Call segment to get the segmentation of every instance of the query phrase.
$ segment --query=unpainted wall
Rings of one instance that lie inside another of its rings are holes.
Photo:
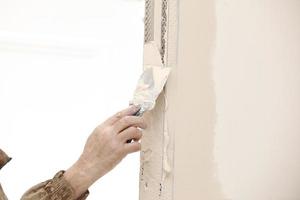
[[[223,200],[227,199],[238,200],[298,200],[300,195],[300,122],[300,2],[296,0],[247,0],[243,1],[233,0],[205,0],[175,1],[169,0],[169,2],[177,2],[176,29],[169,25],[168,42],[167,65],[173,68],[164,92],[159,101],[157,109],[148,116],[153,127],[143,141],[150,148],[158,149],[156,157],[147,161],[157,169],[161,169],[158,174],[150,167],[147,171],[143,171],[143,176],[158,182],[147,191],[157,190],[157,184],[164,173],[163,166],[166,129],[169,137],[167,156],[171,169],[168,174],[162,191],[153,193],[140,190],[141,200],[150,199],[168,199],[177,200],[188,199]]]

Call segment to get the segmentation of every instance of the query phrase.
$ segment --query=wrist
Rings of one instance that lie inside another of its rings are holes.
[[[89,170],[88,163],[86,163],[79,159],[76,163],[75,163],[64,173],[64,177],[65,179],[70,185],[74,191],[75,195],[74,199],[75,198],[77,198],[82,194],[87,191],[90,186],[94,183],[94,180],[92,176],[88,172]]]

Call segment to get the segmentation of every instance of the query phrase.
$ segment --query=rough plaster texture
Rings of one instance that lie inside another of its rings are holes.
[[[146,200],[161,199],[172,199],[173,191],[173,176],[171,176],[172,160],[173,156],[172,139],[169,134],[168,130],[166,110],[168,106],[167,103],[167,97],[164,90],[157,100],[157,104],[153,111],[145,114],[146,119],[151,126],[145,131],[142,142],[142,144],[140,178],[140,199]],[[145,24],[149,27],[144,28],[149,32],[145,36],[153,39],[158,48],[161,48],[161,16],[162,2],[160,1],[147,1],[146,4],[151,5],[151,12],[147,11],[145,12],[153,16],[145,16],[147,20]],[[162,59],[144,49],[144,65],[153,64],[160,66],[162,63]],[[154,29],[152,31],[148,30],[150,26]],[[145,39],[146,43],[149,39]]]
[[[196,200],[204,199],[209,200],[298,200],[300,195],[300,141],[300,25],[300,1],[294,0],[216,0],[191,0],[178,2],[176,12],[169,8],[169,17],[178,11],[178,16],[169,26],[166,62],[172,70],[164,92],[159,99],[156,108],[147,115],[151,128],[144,134],[142,160],[140,200],[156,199],[179,200],[187,199]],[[164,161],[166,157],[171,167],[164,180]],[[156,25],[156,35],[154,39],[159,44],[159,36],[158,25]],[[167,153],[163,152],[166,147],[165,138],[166,130],[168,135]],[[146,179],[150,184],[144,189]],[[161,18],[156,15],[155,24]]]

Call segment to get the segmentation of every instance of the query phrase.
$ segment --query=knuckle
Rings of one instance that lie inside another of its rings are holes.
[[[110,135],[113,131],[112,127],[106,127],[103,129],[103,133],[106,135]]]
[[[138,129],[136,127],[132,126],[129,128],[129,131],[134,133],[138,131]]]
[[[122,112],[117,112],[115,115],[116,118],[119,119],[122,117]]]
[[[99,139],[103,140],[108,142],[109,141],[113,140],[113,135],[115,134],[112,134],[114,130],[113,129],[112,127],[105,127],[100,131],[99,131],[97,135],[98,135]]]
[[[131,119],[131,117],[130,116],[126,116],[122,118],[122,123],[126,125],[130,123]]]
[[[141,132],[140,130],[136,128],[136,130],[134,132],[134,136],[138,138],[140,137],[142,133]]]

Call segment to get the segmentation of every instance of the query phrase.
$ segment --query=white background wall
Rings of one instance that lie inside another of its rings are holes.
[[[58,0],[45,1],[33,0],[10,0],[0,2],[0,148],[4,149],[13,159],[0,173],[0,180],[10,199],[19,199],[23,192],[34,184],[52,177],[58,170],[67,169],[78,157],[88,136],[95,126],[117,111],[126,107],[131,97],[138,77],[142,69],[143,17],[144,8],[143,1],[116,0],[112,1],[104,0],[88,0],[84,1]],[[90,199],[138,199],[139,153],[127,157],[120,165],[91,188]]]

